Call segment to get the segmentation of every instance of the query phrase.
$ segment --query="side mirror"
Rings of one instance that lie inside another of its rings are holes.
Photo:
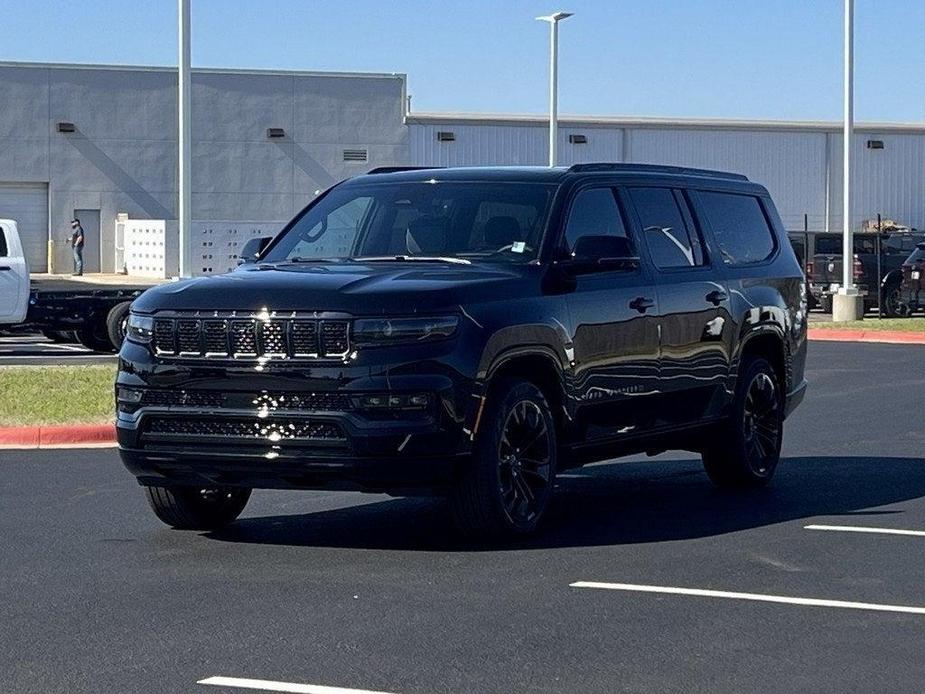
[[[255,263],[259,259],[260,255],[270,242],[273,237],[257,237],[249,240],[245,243],[238,257],[238,265]]]
[[[639,262],[639,257],[634,254],[629,240],[623,237],[604,235],[587,235],[581,237],[576,241],[571,260],[567,265],[579,272],[588,272],[603,271],[623,267],[635,267]]]

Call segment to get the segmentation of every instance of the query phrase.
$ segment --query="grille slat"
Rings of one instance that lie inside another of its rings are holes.
[[[201,322],[196,319],[183,319],[177,321],[176,333],[178,349],[181,355],[185,354],[198,355],[202,353],[200,336],[201,332]]]
[[[197,315],[155,318],[153,345],[158,356],[229,358],[240,359],[268,357],[278,358],[336,359],[345,357],[350,351],[350,324],[348,320],[314,319],[296,317],[286,318],[237,318],[233,313],[225,319],[216,315],[201,318]]]
[[[323,321],[321,325],[321,336],[322,352],[324,356],[338,356],[346,354],[348,347],[348,325],[346,321]]]

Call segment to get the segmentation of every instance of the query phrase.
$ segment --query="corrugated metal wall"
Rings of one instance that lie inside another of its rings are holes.
[[[600,161],[654,163],[711,168],[742,173],[769,188],[787,228],[797,230],[803,227],[805,215],[811,230],[841,230],[841,132],[819,128],[710,128],[675,125],[615,126],[564,123],[559,128],[560,164]],[[922,133],[860,132],[855,134],[855,197],[851,222],[857,229],[863,220],[876,217],[877,213],[919,228],[925,228],[925,128]],[[412,165],[454,166],[499,165],[544,165],[547,160],[547,128],[539,122],[453,120],[434,116],[413,116],[409,122]],[[452,131],[456,138],[453,142],[438,142],[437,131]],[[587,136],[587,144],[569,144],[568,135],[581,133]],[[867,149],[866,142],[872,139],[884,141],[884,149]]]

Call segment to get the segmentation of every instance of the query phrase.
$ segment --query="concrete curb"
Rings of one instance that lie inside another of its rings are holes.
[[[114,423],[105,424],[82,424],[46,425],[15,427],[0,427],[0,449],[32,449],[90,447],[111,447],[116,445],[115,430]]]
[[[821,329],[808,328],[808,336],[809,340],[827,341],[880,343],[895,344],[918,344],[925,345],[925,333],[894,331]]]

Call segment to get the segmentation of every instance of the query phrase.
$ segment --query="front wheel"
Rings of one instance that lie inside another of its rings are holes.
[[[157,517],[166,524],[176,529],[193,530],[211,530],[220,528],[234,521],[241,514],[249,499],[252,490],[244,488],[158,487],[149,485],[145,490],[149,504]]]
[[[540,390],[531,383],[520,380],[505,380],[493,388],[481,420],[482,427],[478,434],[472,461],[450,498],[451,510],[456,527],[465,535],[496,536],[514,536],[527,534],[535,530],[548,506],[554,481],[557,459],[557,448],[555,424],[548,403]]]
[[[882,311],[884,316],[889,317],[906,317],[911,314],[911,310],[908,304],[903,300],[901,288],[901,283],[893,281],[884,287],[881,294],[882,300]]]
[[[703,465],[712,482],[721,488],[743,488],[764,486],[771,480],[779,462],[783,430],[783,398],[778,376],[769,361],[756,357],[744,364],[737,388],[729,421],[721,428],[719,434],[703,453]]]

